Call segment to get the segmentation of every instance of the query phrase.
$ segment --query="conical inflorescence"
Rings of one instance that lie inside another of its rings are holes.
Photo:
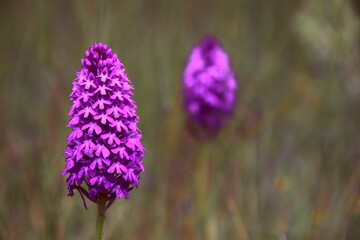
[[[227,120],[231,115],[235,107],[237,86],[235,75],[232,69],[228,55],[222,48],[216,39],[212,36],[207,36],[202,39],[201,43],[193,48],[184,71],[183,80],[183,95],[184,107],[188,114],[191,121],[195,121],[199,125],[208,130],[216,132],[222,128]]]
[[[81,61],[82,69],[77,73],[77,77],[73,82],[73,87],[70,96],[72,103],[69,114],[70,118],[68,126],[72,131],[67,139],[67,147],[65,153],[66,166],[62,176],[68,175],[67,181],[69,195],[73,196],[75,190],[79,190],[81,196],[86,195],[90,200],[97,202],[101,198],[111,201],[117,198],[129,198],[129,191],[139,184],[139,174],[144,171],[142,161],[144,150],[141,141],[142,136],[137,127],[139,119],[136,113],[136,105],[132,98],[132,85],[125,72],[125,68],[118,58],[106,44],[96,43],[85,52],[85,57]]]

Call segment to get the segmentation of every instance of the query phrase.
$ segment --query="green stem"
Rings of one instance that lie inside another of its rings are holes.
[[[204,234],[205,229],[206,221],[208,216],[209,198],[209,187],[208,180],[209,182],[210,150],[210,146],[209,142],[203,142],[201,149],[200,154],[197,160],[197,169],[195,178],[196,190],[196,200],[197,208],[196,213],[197,223]]]
[[[100,198],[98,204],[98,209],[96,225],[95,240],[102,240],[103,234],[103,227],[105,218],[106,204],[107,200],[104,198]]]

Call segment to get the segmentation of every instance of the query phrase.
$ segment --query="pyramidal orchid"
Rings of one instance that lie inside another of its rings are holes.
[[[199,140],[206,140],[200,141],[197,161],[195,161],[195,172],[194,180],[196,188],[196,192],[194,202],[198,225],[202,232],[206,232],[206,228],[208,219],[212,219],[212,211],[209,211],[210,193],[212,187],[217,184],[212,184],[211,179],[216,179],[216,171],[212,173],[211,169],[217,169],[216,165],[212,166],[214,158],[212,155],[212,149],[216,148],[216,141],[212,141],[225,125],[235,110],[236,94],[238,87],[234,71],[232,70],[229,57],[217,40],[212,36],[205,36],[198,45],[194,46],[192,49],[183,74],[183,87],[182,91],[184,108],[188,116],[187,121],[187,126],[192,134]],[[206,239],[206,236],[201,236],[200,239]]]
[[[204,130],[216,133],[223,127],[228,119],[232,114],[235,107],[237,86],[235,75],[231,67],[229,57],[217,40],[212,36],[205,36],[202,40],[199,45],[195,46],[192,50],[183,74],[183,100],[185,109],[191,121],[194,122]]]
[[[98,205],[97,239],[102,236],[102,226],[105,216],[105,212],[116,199],[129,198],[129,193],[133,188],[137,188],[139,184],[139,174],[144,171],[142,160],[144,153],[144,149],[141,143],[142,136],[137,127],[139,119],[136,113],[136,105],[133,99],[132,85],[125,72],[125,68],[118,58],[106,44],[96,43],[85,52],[85,57],[81,61],[82,69],[76,73],[77,77],[74,81],[70,99],[72,103],[69,114],[70,118],[67,126],[72,130],[67,139],[67,145],[65,153],[66,166],[63,172],[63,176],[67,175],[68,196],[74,196],[74,190],[78,190],[83,200],[84,205],[87,209],[85,197]]]

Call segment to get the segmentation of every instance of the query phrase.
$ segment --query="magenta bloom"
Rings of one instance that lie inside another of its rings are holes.
[[[201,43],[193,48],[184,72],[183,79],[183,95],[185,108],[190,118],[206,129],[216,132],[223,127],[226,121],[232,115],[235,105],[237,84],[233,70],[231,69],[229,57],[219,44],[215,38],[211,36],[207,36],[202,39]]]
[[[73,196],[73,189],[79,190],[81,196],[85,195],[94,202],[98,202],[99,198],[109,200],[110,204],[116,199],[129,198],[129,191],[139,184],[139,174],[144,171],[142,161],[144,150],[140,140],[142,136],[139,132],[137,125],[139,118],[136,114],[136,105],[132,98],[132,85],[125,72],[125,68],[118,58],[106,44],[99,43],[91,46],[89,50],[85,52],[85,57],[81,60],[82,68],[77,74],[77,78],[73,82],[73,88],[69,98],[73,103],[69,113],[70,118],[68,126],[72,131],[67,139],[67,147],[65,153],[66,166],[62,176],[68,175],[67,181],[69,196]]]

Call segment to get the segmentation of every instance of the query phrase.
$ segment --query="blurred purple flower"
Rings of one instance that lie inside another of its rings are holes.
[[[205,36],[199,45],[195,46],[192,50],[185,69],[183,77],[183,93],[184,105],[189,117],[202,127],[208,130],[216,132],[222,128],[227,120],[231,115],[235,107],[237,84],[233,70],[231,68],[229,58],[227,54],[222,48],[216,39],[212,36]]]
[[[66,166],[62,176],[69,174],[67,180],[69,195],[73,196],[74,189],[79,191],[82,197],[84,195],[94,202],[98,202],[99,198],[104,198],[111,202],[116,198],[129,198],[129,191],[134,187],[138,187],[140,173],[144,171],[142,161],[144,150],[140,141],[142,137],[138,130],[137,125],[139,118],[136,114],[136,106],[132,98],[131,83],[127,76],[123,65],[118,58],[106,44],[96,43],[85,52],[85,58],[81,60],[82,68],[73,82],[73,86],[70,98],[73,104],[69,113],[70,118],[68,126],[72,131],[67,139],[67,147],[65,153]]]

